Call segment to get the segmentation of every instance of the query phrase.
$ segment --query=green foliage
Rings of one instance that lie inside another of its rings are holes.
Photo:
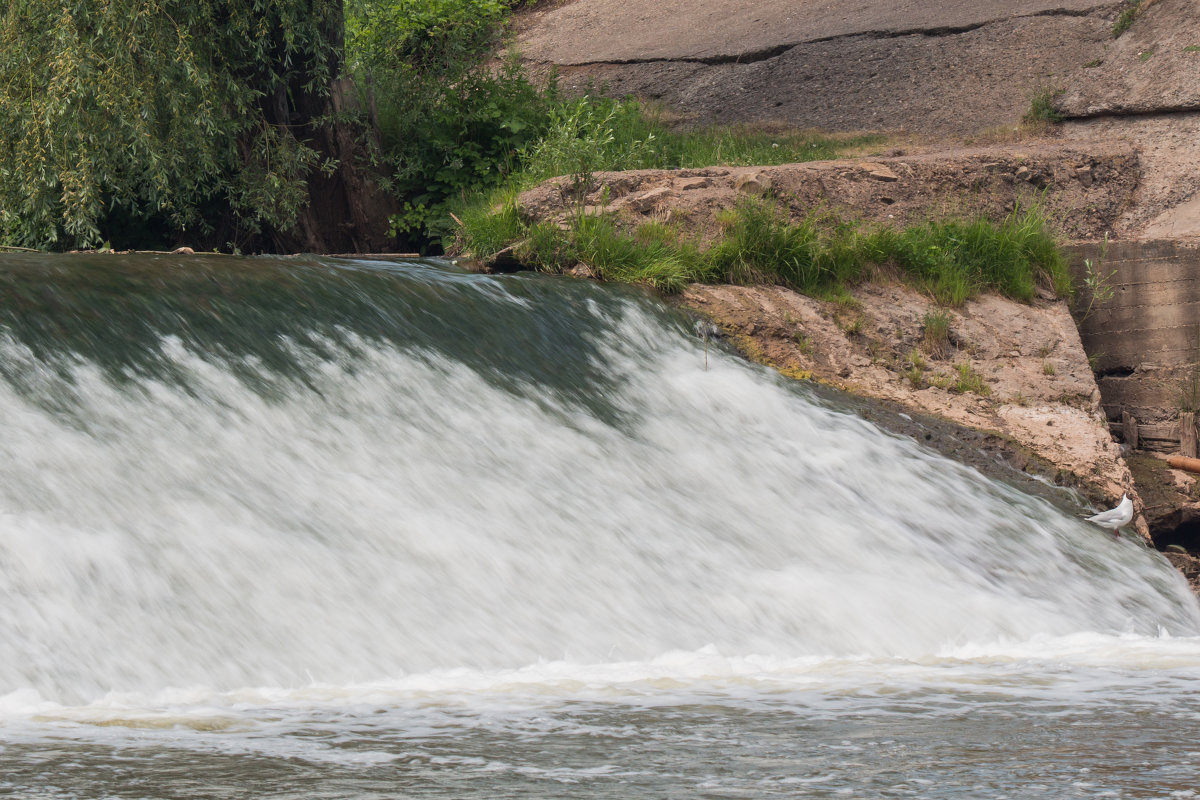
[[[461,219],[464,227],[472,232],[471,246],[473,254],[479,259],[488,259],[507,247],[518,242],[522,238],[524,227],[516,210],[515,195],[511,193],[499,193],[494,204],[480,204],[463,209]]]
[[[555,92],[552,83],[543,90],[530,83],[514,59],[493,70],[484,67],[508,18],[510,4],[499,0],[359,0],[347,6],[347,59],[362,94],[362,106],[372,109],[380,130],[379,155],[392,174],[385,187],[403,201],[403,211],[392,218],[392,232],[419,246],[450,231],[448,202],[499,185],[516,166],[519,150],[546,129]]]
[[[950,336],[950,317],[945,311],[930,311],[923,316],[922,343],[926,351],[934,358],[943,358],[948,355],[951,347]]]
[[[1072,290],[1066,264],[1038,209],[1017,209],[998,225],[984,219],[931,222],[898,230],[881,226],[868,227],[827,216],[812,216],[793,224],[775,204],[749,198],[719,215],[723,236],[704,252],[668,226],[651,222],[631,234],[622,230],[610,215],[585,214],[579,207],[564,232],[551,222],[525,227],[515,211],[515,195],[509,189],[506,201],[480,203],[463,211],[460,235],[464,249],[483,259],[505,246],[522,240],[519,253],[526,264],[554,271],[579,261],[593,268],[602,279],[647,282],[670,292],[694,281],[784,285],[814,296],[831,296],[870,277],[876,265],[892,264],[910,281],[946,305],[957,305],[989,288],[1016,300],[1030,302],[1040,284],[1068,297]],[[949,317],[940,312],[926,317],[926,350],[940,356],[949,337]]]
[[[948,387],[952,391],[958,393],[973,393],[983,396],[990,395],[990,390],[979,373],[975,371],[969,362],[962,362],[956,368],[958,379]]]
[[[623,103],[607,100],[595,101],[585,97],[572,101],[565,101],[549,109],[549,128],[540,139],[518,151],[525,166],[523,180],[533,182],[560,175],[569,175],[570,193],[580,204],[592,185],[594,171],[642,168],[652,163],[655,134],[641,117],[636,103]]]
[[[340,4],[332,0],[269,3],[193,0],[13,0],[0,15],[0,236],[5,242],[39,248],[93,246],[104,240],[110,227],[130,224],[209,232],[218,220],[234,239],[268,227],[289,228],[306,196],[305,176],[321,165],[316,151],[287,127],[269,124],[263,110],[275,97],[293,91],[325,92],[337,66],[338,51],[328,32],[340,18]]]
[[[1039,125],[1056,124],[1062,122],[1064,118],[1062,112],[1057,109],[1055,102],[1065,91],[1061,89],[1043,88],[1034,94],[1031,100],[1029,109],[1022,118],[1023,122],[1029,125]]]
[[[1143,0],[1135,0],[1121,11],[1112,27],[1112,34],[1114,38],[1119,37],[1131,27],[1135,19],[1142,4]]]
[[[1115,288],[1112,284],[1112,279],[1116,274],[1116,270],[1110,271],[1106,276],[1103,272],[1102,265],[1107,253],[1108,236],[1106,232],[1096,259],[1084,258],[1085,273],[1082,283],[1083,293],[1087,295],[1088,301],[1079,318],[1081,323],[1089,318],[1093,312],[1097,303],[1104,304],[1111,300],[1115,294]]]
[[[559,100],[549,111],[549,122],[542,139],[528,143],[521,151],[520,169],[512,176],[517,187],[527,188],[551,177],[571,176],[573,186],[587,182],[582,180],[595,172],[638,169],[781,164],[838,157],[845,149],[884,141],[880,136],[834,137],[796,131],[773,132],[737,126],[716,126],[695,130],[674,129],[663,120],[661,111],[632,99],[621,100],[589,95],[572,100]]]
[[[1054,238],[1046,231],[1044,218],[1036,208],[1018,209],[999,225],[983,219],[931,222],[898,230],[881,226],[865,230],[856,224],[810,218],[791,225],[778,210],[763,202],[747,200],[722,218],[726,237],[706,253],[714,276],[731,283],[780,283],[814,295],[834,286],[865,280],[867,265],[891,263],[944,304],[958,305],[986,288],[1027,303],[1034,298],[1038,283],[1047,284],[1063,296],[1071,293],[1069,272]]]

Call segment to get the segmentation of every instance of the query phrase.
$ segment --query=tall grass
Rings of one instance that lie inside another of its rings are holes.
[[[957,305],[987,289],[1014,299],[1027,302],[1034,298],[1040,284],[1063,296],[1071,294],[1070,276],[1054,237],[1047,231],[1046,220],[1037,208],[1017,209],[998,225],[986,219],[935,221],[899,229],[810,217],[792,225],[780,212],[762,201],[746,200],[724,216],[724,238],[705,253],[709,277],[733,283],[777,283],[812,295],[864,281],[872,267],[893,264],[904,276],[944,304]]]
[[[1020,207],[998,224],[982,218],[933,221],[902,228],[847,222],[825,214],[793,222],[773,201],[747,198],[717,216],[723,235],[704,252],[673,228],[655,222],[627,232],[610,216],[583,213],[583,198],[592,187],[594,172],[625,169],[785,163],[837,156],[844,149],[878,141],[867,137],[840,139],[799,132],[781,133],[743,128],[678,131],[665,124],[661,116],[637,102],[586,97],[559,103],[551,112],[552,122],[544,135],[518,150],[519,167],[501,188],[464,195],[459,206],[459,247],[484,259],[510,244],[521,242],[518,254],[523,262],[540,270],[561,271],[581,262],[605,280],[643,282],[669,292],[695,281],[785,285],[809,294],[832,295],[866,279],[876,267],[889,266],[944,304],[956,305],[986,289],[1028,302],[1043,285],[1064,296],[1071,294],[1071,281],[1063,258],[1038,206]],[[566,231],[551,223],[525,224],[515,210],[518,191],[559,175],[568,175],[576,204]]]
[[[521,191],[551,177],[617,170],[769,165],[836,158],[848,149],[881,143],[885,138],[877,135],[837,137],[790,129],[774,131],[746,126],[715,126],[687,129],[669,125],[661,110],[632,99],[621,100],[591,96],[559,101],[550,111],[549,129],[539,138],[518,150],[518,166],[510,176],[510,183]]]
[[[794,223],[772,202],[747,198],[719,215],[723,235],[704,252],[672,226],[651,222],[630,231],[622,230],[612,215],[589,214],[577,209],[565,230],[551,222],[523,225],[516,212],[514,194],[500,207],[477,217],[478,210],[463,217],[469,247],[476,256],[494,253],[507,244],[520,240],[519,256],[529,266],[554,272],[582,262],[603,280],[647,283],[662,291],[677,291],[690,282],[784,285],[810,295],[831,296],[870,278],[877,268],[886,266],[945,305],[958,305],[988,289],[1024,303],[1033,299],[1041,287],[1067,297],[1073,292],[1066,264],[1039,208],[1019,208],[998,224],[985,219],[932,221],[902,228],[843,221],[829,215],[813,215]]]

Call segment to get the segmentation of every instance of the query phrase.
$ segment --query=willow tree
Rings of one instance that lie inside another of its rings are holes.
[[[361,167],[364,133],[346,99],[351,94],[340,78],[343,54],[342,0],[11,0],[0,18],[0,233],[8,243],[36,247],[90,247],[124,232],[156,230],[186,241],[267,249],[327,251],[381,248],[388,206]]]

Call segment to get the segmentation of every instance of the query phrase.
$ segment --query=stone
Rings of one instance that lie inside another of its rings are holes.
[[[648,213],[652,211],[662,203],[675,197],[675,193],[669,187],[659,187],[629,199],[627,204],[631,208],[640,213]]]
[[[686,191],[691,190],[706,188],[711,185],[711,181],[705,177],[696,177],[678,181],[675,185],[678,189]]]
[[[870,162],[861,162],[858,166],[867,172],[868,176],[876,180],[887,182],[894,182],[900,179],[892,170],[881,164]]]
[[[571,267],[566,273],[576,278],[591,279],[597,278],[594,270],[585,264],[579,263]]]
[[[1076,168],[1075,173],[1076,177],[1084,187],[1090,187],[1094,181],[1094,175],[1090,165]]]
[[[744,174],[738,177],[735,183],[735,189],[740,193],[762,196],[768,194],[771,190],[773,185],[771,179],[766,175],[760,172]]]

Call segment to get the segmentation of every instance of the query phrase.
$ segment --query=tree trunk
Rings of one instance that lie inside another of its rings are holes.
[[[335,4],[324,20],[325,36],[332,49],[330,72],[334,77],[326,92],[309,92],[304,89],[308,76],[294,70],[288,73],[282,62],[277,65],[278,73],[289,75],[289,84],[277,90],[272,99],[280,98],[283,102],[267,102],[264,111],[269,123],[286,127],[317,151],[321,161],[331,160],[338,165],[330,175],[316,168],[307,178],[308,204],[300,213],[295,228],[287,231],[272,231],[271,238],[275,250],[282,252],[386,252],[395,249],[395,238],[388,235],[389,217],[399,210],[397,202],[379,188],[378,177],[367,164],[367,145],[361,141],[365,128],[350,122],[319,123],[320,118],[337,117],[359,110],[355,88],[352,80],[340,76],[344,53],[344,18],[340,2]],[[378,138],[375,130],[367,130],[366,135]]]

